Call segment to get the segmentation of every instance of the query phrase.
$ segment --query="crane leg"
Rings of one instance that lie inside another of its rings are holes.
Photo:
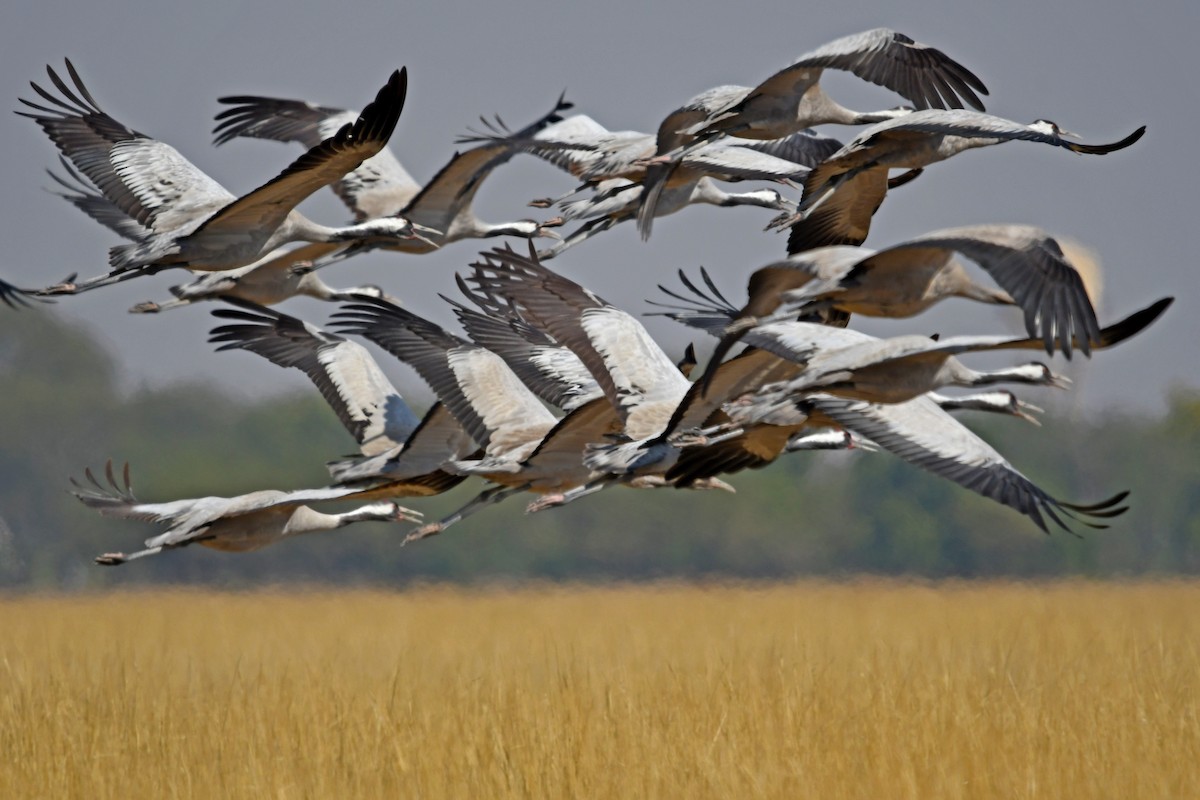
[[[540,251],[536,254],[540,260],[549,260],[564,251],[612,227],[621,220],[606,216],[585,223],[560,242],[552,247]]]
[[[128,554],[120,553],[106,553],[96,557],[94,560],[96,564],[108,566],[113,566],[122,564],[132,560],[159,553],[166,548],[163,546],[157,546]]]
[[[548,494],[529,504],[526,509],[526,513],[533,513],[568,504],[580,498],[604,490],[618,481],[612,477],[607,476],[562,493]]]
[[[174,308],[190,305],[193,301],[190,299],[175,299],[161,303],[153,301],[146,301],[135,305],[129,309],[129,313],[156,313]]]
[[[404,544],[442,533],[449,527],[487,506],[498,503],[510,496],[527,489],[529,484],[513,487],[498,485],[485,490],[459,509],[446,517],[436,522],[425,525],[409,533],[401,543]]]

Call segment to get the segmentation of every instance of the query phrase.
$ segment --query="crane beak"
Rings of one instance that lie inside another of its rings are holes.
[[[1016,416],[1038,427],[1042,426],[1041,421],[1032,414],[1039,414],[1044,413],[1043,409],[1030,403],[1017,399],[1015,408],[1012,413]]]
[[[440,238],[444,236],[443,232],[433,228],[414,223],[411,223],[413,233],[409,238],[415,239],[426,243],[436,249],[440,249],[440,244],[433,240],[421,234],[428,234]]]
[[[557,216],[539,223],[536,232],[536,236],[540,237],[549,238],[560,241],[562,240],[562,236],[555,231],[550,229],[565,225],[565,219],[561,216]]]
[[[1057,388],[1064,389],[1069,389],[1072,382],[1071,379],[1062,374],[1050,373],[1049,377],[1047,381],[1047,385]]]
[[[880,452],[880,446],[870,440],[852,432],[846,431],[850,439],[850,446],[846,449],[857,449],[866,452]]]
[[[423,513],[397,504],[393,503],[393,520],[398,522],[407,521],[418,523],[423,521]]]

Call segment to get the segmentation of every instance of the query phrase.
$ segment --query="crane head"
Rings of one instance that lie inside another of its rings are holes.
[[[1076,139],[1080,138],[1078,134],[1066,130],[1062,128],[1056,123],[1050,120],[1044,119],[1037,119],[1028,126],[1039,132],[1054,136],[1061,138],[1069,138]]]

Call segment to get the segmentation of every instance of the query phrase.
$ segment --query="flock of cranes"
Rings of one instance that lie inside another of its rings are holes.
[[[956,60],[893,30],[877,29],[830,41],[754,86],[720,86],[701,93],[665,116],[654,133],[608,130],[560,97],[547,114],[514,131],[496,117],[457,141],[465,147],[421,187],[387,147],[407,97],[407,70],[397,70],[361,112],[257,95],[224,97],[214,133],[219,146],[245,136],[297,143],[306,151],[265,184],[238,198],[171,148],[104,113],[70,61],[20,103],[60,151],[55,193],[127,241],[110,248],[106,273],[28,290],[0,281],[0,302],[15,307],[86,292],[170,269],[187,269],[192,278],[170,288],[173,300],[140,302],[131,312],[156,313],[206,300],[224,301],[210,341],[304,372],[360,446],[360,455],[329,462],[332,483],[323,488],[143,503],[132,495],[128,466],[74,483],[76,498],[101,513],[168,525],[136,552],[104,554],[95,560],[107,566],[195,543],[231,551],[259,549],[288,536],[370,520],[422,522],[420,513],[395,502],[444,492],[475,476],[487,485],[462,509],[408,531],[405,542],[431,536],[511,494],[533,493],[530,512],[551,508],[612,487],[734,490],[722,477],[802,450],[883,449],[1023,514],[1044,531],[1077,523],[1097,528],[1126,510],[1124,492],[1093,503],[1069,502],[1047,494],[948,412],[969,408],[1036,421],[1037,408],[1004,389],[947,397],[938,389],[1015,383],[1066,388],[1070,381],[1039,362],[988,372],[972,369],[958,357],[981,351],[1020,349],[1089,356],[1141,332],[1170,305],[1170,297],[1102,327],[1079,273],[1051,234],[1031,225],[976,225],[930,232],[876,251],[862,246],[886,193],[961,151],[1018,139],[1093,156],[1134,145],[1144,127],[1112,144],[1084,144],[1052,122],[1018,123],[983,113],[984,82]],[[708,272],[678,271],[679,286],[661,285],[655,311],[717,338],[715,353],[697,379],[692,347],[678,360],[665,353],[636,318],[546,264],[572,247],[628,220],[647,238],[656,219],[695,203],[760,206],[778,213],[766,227],[789,229],[786,257],[749,272],[747,302],[731,304]],[[523,237],[529,244],[491,246],[454,277],[461,297],[447,298],[466,335],[455,334],[405,308],[378,285],[336,289],[320,278],[331,265],[376,248],[415,257],[463,239]],[[485,223],[471,210],[477,191],[490,172],[523,152],[545,160],[581,182],[570,194],[528,203],[561,212],[550,219]],[[911,318],[948,296],[1021,309],[1026,336],[873,337],[846,327],[853,315]],[[843,70],[899,94],[908,105],[870,112],[845,109],[819,83],[826,69]],[[363,337],[413,367],[438,397],[424,416],[415,415],[364,347],[349,337]],[[328,185],[355,217],[345,226],[324,226],[296,212],[297,204]],[[269,307],[297,294],[342,303],[328,331]],[[810,128],[818,125],[866,126],[847,144]],[[773,188],[731,193],[721,182],[773,181]],[[364,504],[345,513],[321,513],[315,504],[351,500]],[[958,258],[974,262],[991,280],[979,282]]]

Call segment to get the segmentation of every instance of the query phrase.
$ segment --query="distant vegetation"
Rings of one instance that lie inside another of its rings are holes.
[[[95,568],[90,559],[101,551],[131,549],[155,529],[142,523],[102,519],[67,495],[67,477],[101,467],[107,458],[132,462],[135,493],[144,501],[325,484],[324,462],[355,448],[315,391],[253,405],[196,385],[124,393],[118,385],[113,359],[80,330],[57,321],[52,313],[20,312],[0,316],[0,586],[56,588],[172,582],[240,586],[298,581],[400,585],[416,580],[585,579],[722,576],[760,578],[861,573],[934,577],[1195,574],[1200,568],[1200,393],[1178,391],[1162,418],[1109,415],[1080,420],[1049,417],[1040,431],[1015,419],[966,418],[1024,472],[1056,496],[1088,503],[1129,487],[1132,509],[1105,532],[1079,527],[1082,539],[1059,533],[1046,537],[1022,516],[882,454],[794,455],[761,472],[734,475],[739,494],[616,490],[538,515],[524,515],[524,498],[483,512],[445,535],[402,549],[397,545],[409,526],[364,525],[239,556],[194,547],[115,569]],[[471,481],[446,497],[410,502],[433,518],[463,502],[481,487]]]

